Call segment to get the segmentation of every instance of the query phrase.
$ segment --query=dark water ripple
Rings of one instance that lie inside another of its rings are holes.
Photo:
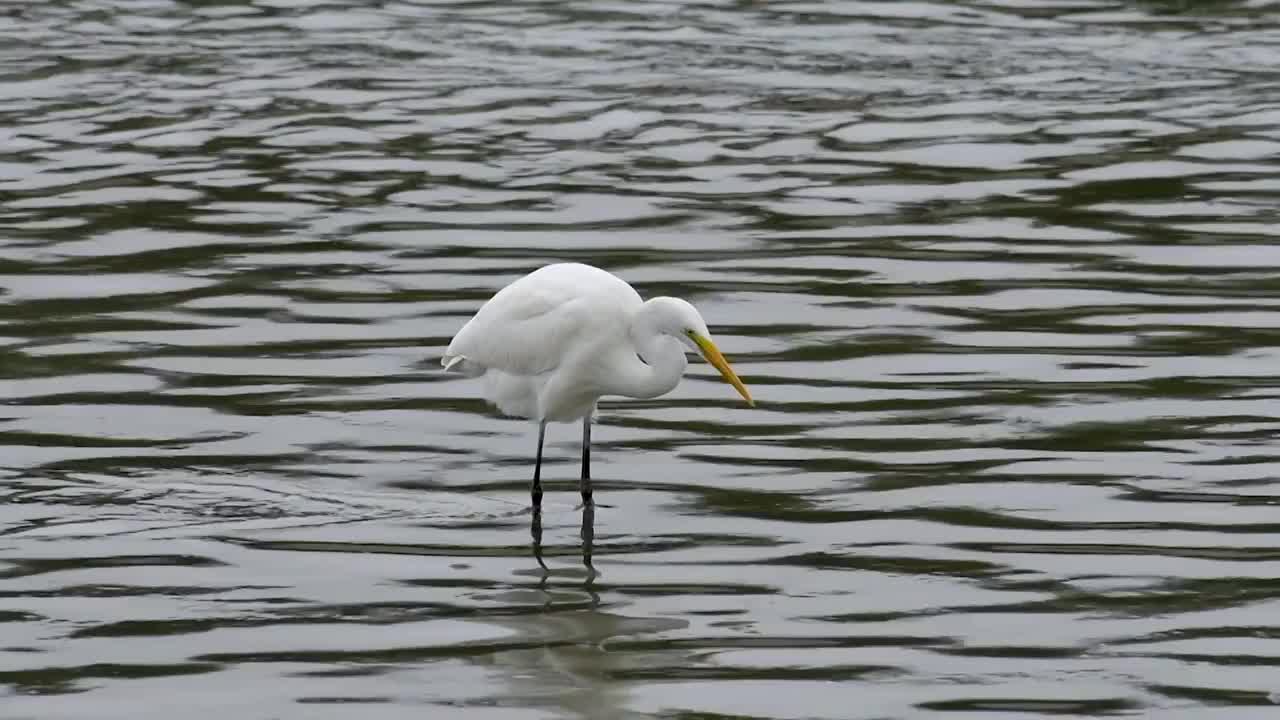
[[[0,8],[0,593],[0,714],[7,718],[402,717],[414,711],[480,718],[1254,717],[1280,700],[1277,401],[1280,396],[1280,82],[1280,26],[1272,2],[865,2],[677,3],[87,0]],[[490,415],[470,382],[439,375],[435,358],[465,317],[506,280],[555,258],[592,262],[620,273],[647,295],[678,294],[698,303],[761,403],[747,410],[700,365],[677,391],[659,400],[606,403],[596,438],[602,505],[591,518],[575,510],[576,433],[552,432],[544,574],[530,556],[529,427]]]

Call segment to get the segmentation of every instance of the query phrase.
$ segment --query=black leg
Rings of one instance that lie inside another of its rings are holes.
[[[532,513],[531,524],[532,551],[535,558],[544,571],[548,569],[543,558],[542,545],[543,533],[541,511],[540,507],[535,506]]]
[[[592,500],[592,488],[590,472],[591,421],[591,416],[589,413],[583,420],[582,459],[580,490],[584,505],[590,504]]]
[[[539,426],[537,451],[536,456],[535,471],[532,483],[531,494],[535,514],[540,514],[541,508],[541,502],[543,494],[540,477],[540,473],[545,432],[546,422],[540,421]]]
[[[584,503],[582,510],[582,518],[580,535],[582,542],[583,563],[588,572],[588,584],[594,579],[596,572],[592,562],[594,539],[594,518],[595,506],[591,503]]]

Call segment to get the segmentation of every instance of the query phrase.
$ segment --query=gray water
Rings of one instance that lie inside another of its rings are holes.
[[[1280,224],[1280,20],[1270,2],[574,2],[84,0],[0,7],[0,718],[24,718],[713,718],[1271,717],[1280,698]],[[701,362],[668,397],[602,402],[594,455],[598,508],[585,518],[577,505],[578,428],[551,426],[539,568],[528,507],[534,428],[486,409],[477,382],[437,372],[449,337],[501,285],[551,260],[589,261],[618,273],[646,295],[676,294],[696,303],[759,402],[751,410]]]

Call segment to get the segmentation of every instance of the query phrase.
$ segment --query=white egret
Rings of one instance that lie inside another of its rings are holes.
[[[590,475],[591,420],[600,396],[610,395],[649,399],[668,393],[678,384],[687,365],[685,349],[700,353],[753,406],[751,395],[714,343],[702,317],[690,303],[674,297],[656,297],[646,301],[625,281],[602,269],[579,263],[549,264],[509,284],[488,300],[454,337],[440,362],[447,370],[485,379],[485,398],[504,414],[538,421],[538,442],[531,493],[535,510],[540,508],[542,493],[540,473],[546,423],[583,421],[580,491],[585,505],[593,502]]]

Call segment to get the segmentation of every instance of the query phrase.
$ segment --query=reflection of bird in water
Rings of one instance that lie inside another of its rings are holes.
[[[508,701],[526,706],[559,708],[559,716],[589,718],[593,720],[628,720],[649,716],[629,711],[629,683],[618,675],[636,670],[638,657],[650,659],[670,654],[683,655],[687,652],[676,647],[617,652],[610,644],[686,628],[688,620],[666,617],[627,616],[619,607],[627,603],[615,601],[602,606],[592,559],[595,504],[582,504],[582,561],[587,574],[570,568],[552,572],[544,570],[536,587],[511,590],[500,598],[510,605],[527,604],[537,612],[504,613],[485,618],[485,622],[511,629],[517,634],[512,649],[474,657],[476,662],[494,663],[508,669],[500,675],[509,686]],[[541,521],[535,512],[534,548],[541,563]],[[671,664],[686,664],[684,657],[676,661],[665,659]]]
[[[580,531],[582,560],[587,573],[584,587],[590,592],[592,583],[598,574],[593,564],[595,503],[584,502],[582,506],[581,527]],[[543,530],[541,513],[534,511],[531,526],[532,550],[535,558],[544,571],[543,578],[544,585],[548,578],[548,569],[544,560],[542,543],[543,537]]]
[[[644,301],[628,283],[605,271],[582,263],[547,265],[507,285],[489,300],[454,337],[441,361],[446,369],[486,379],[485,398],[506,414],[538,420],[538,443],[531,495],[535,511],[540,510],[542,493],[540,471],[546,423],[583,420],[582,467],[580,489],[584,504],[591,504],[590,461],[591,418],[599,398],[606,395],[653,399],[675,388],[687,365],[685,350],[699,352],[752,405],[752,397],[712,340],[703,318],[691,304],[678,298],[659,297]]]
[[[588,720],[635,720],[654,717],[631,710],[633,682],[624,677],[642,671],[648,662],[659,667],[690,665],[692,652],[674,643],[664,647],[661,635],[687,628],[690,622],[681,618],[628,615],[626,610],[609,607],[585,606],[566,591],[556,592],[556,600],[539,612],[497,616],[491,623],[515,631],[514,642],[523,646],[471,658],[467,661],[498,666],[502,670],[493,674],[507,687],[491,689],[495,705],[542,709],[548,717],[581,718]],[[653,647],[616,649],[612,645],[633,643]]]

